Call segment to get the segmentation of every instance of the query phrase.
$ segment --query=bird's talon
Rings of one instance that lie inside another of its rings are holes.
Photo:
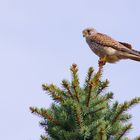
[[[99,62],[97,63],[99,63],[99,67],[101,67],[105,65],[106,63],[106,58],[104,57],[105,58],[100,58]]]

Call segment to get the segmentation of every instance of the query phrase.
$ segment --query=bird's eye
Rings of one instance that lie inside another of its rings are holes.
[[[90,30],[87,30],[87,33],[90,34]]]

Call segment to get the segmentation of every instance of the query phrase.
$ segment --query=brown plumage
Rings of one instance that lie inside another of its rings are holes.
[[[110,63],[113,63],[122,59],[130,59],[138,61],[140,61],[140,52],[133,49],[132,50],[132,46],[130,44],[123,42],[121,42],[117,41],[105,34],[99,33],[94,29],[92,28],[88,28],[84,30],[83,31],[83,36],[85,37],[88,44],[92,51],[101,58],[102,58],[106,57],[106,61]]]

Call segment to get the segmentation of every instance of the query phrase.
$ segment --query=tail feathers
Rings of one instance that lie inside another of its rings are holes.
[[[137,61],[140,61],[140,56],[136,56],[132,55],[133,56],[129,56],[129,60],[130,59]]]
[[[138,51],[133,49],[131,50],[140,55],[140,51]]]
[[[134,53],[138,53],[136,54],[140,55],[140,51],[135,50],[133,49],[131,44],[123,42],[118,42],[123,45],[127,48],[134,52]]]
[[[130,44],[123,42],[118,42],[123,45],[129,49],[133,49],[132,48],[131,44]]]
[[[124,55],[124,58],[133,60],[138,61],[140,61],[140,52],[139,52],[135,50],[131,50],[131,53],[124,53],[123,57]]]

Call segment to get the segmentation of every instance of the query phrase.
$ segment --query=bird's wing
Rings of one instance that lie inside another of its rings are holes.
[[[123,42],[118,42],[121,44],[130,49],[132,49],[132,48],[131,44]]]
[[[96,35],[91,36],[90,40],[91,38],[91,42],[92,40],[97,43],[104,46],[110,46],[108,47],[118,46],[119,44],[120,43],[116,41],[110,37],[104,34],[98,33],[94,34]]]
[[[117,41],[105,34],[100,33],[96,33],[96,34],[90,37],[91,43],[92,41],[94,42],[101,45],[106,47],[110,47],[119,51],[125,52],[136,55],[140,56],[140,53],[139,52],[132,49],[131,45],[126,43],[120,42]]]
[[[134,50],[130,44],[123,42],[118,42],[121,44],[130,49],[136,53],[140,54],[140,51]]]

